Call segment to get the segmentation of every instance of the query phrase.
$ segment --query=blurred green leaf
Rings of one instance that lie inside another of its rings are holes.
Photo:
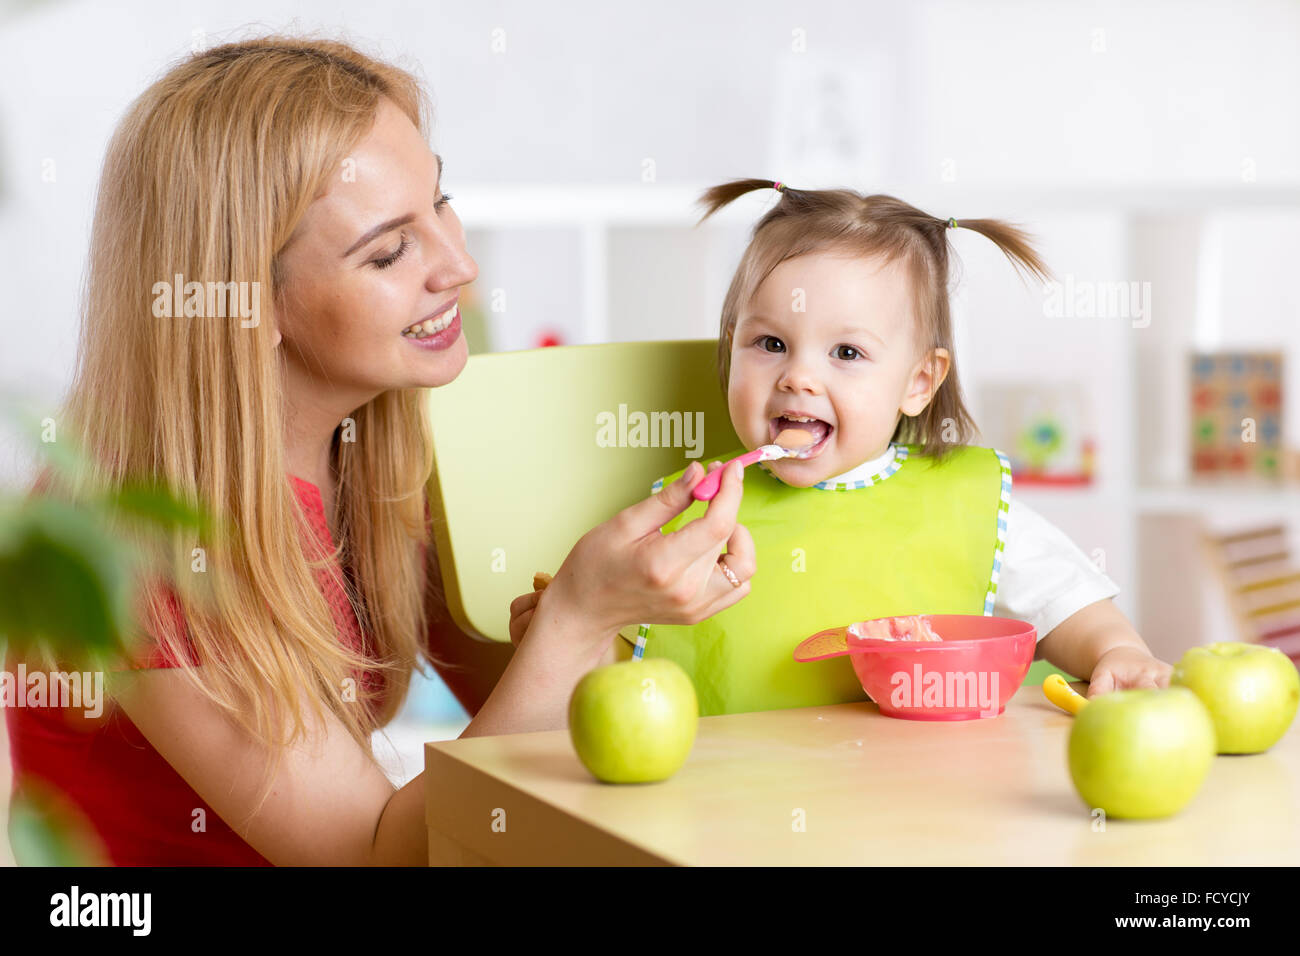
[[[134,559],[122,543],[111,538],[94,514],[53,499],[35,497],[16,510],[8,509],[7,519],[0,522],[0,592],[6,596],[0,604],[0,628],[20,651],[36,642],[57,651],[109,653],[121,647],[130,626],[130,588]]]
[[[208,534],[212,526],[211,518],[204,509],[193,507],[177,498],[164,485],[144,482],[133,482],[125,484],[107,499],[107,505],[122,514],[144,519],[164,529],[187,528],[196,530],[201,534]]]
[[[15,861],[20,866],[64,867],[69,866],[104,866],[110,863],[104,847],[84,817],[74,809],[67,800],[58,796],[50,788],[36,788],[30,784],[15,794],[10,810],[9,838]]]

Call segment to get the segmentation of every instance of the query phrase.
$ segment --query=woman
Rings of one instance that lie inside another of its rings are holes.
[[[465,736],[563,728],[568,697],[581,674],[612,657],[617,629],[638,621],[697,622],[745,597],[754,568],[749,533],[735,522],[741,482],[731,473],[707,515],[673,536],[657,530],[690,503],[689,489],[703,473],[623,511],[582,538],[541,596],[515,602],[526,630],[511,648],[469,642],[446,621],[423,490],[432,465],[423,391],[453,381],[467,360],[456,314],[458,291],[477,277],[459,221],[441,190],[442,162],[425,144],[427,102],[414,77],[339,43],[267,37],[214,48],[187,59],[148,89],[130,109],[109,145],[95,218],[78,370],[61,423],[84,443],[96,470],[86,481],[96,487],[147,474],[207,507],[234,533],[218,543],[176,534],[165,554],[166,585],[147,591],[145,643],[129,669],[110,676],[117,708],[79,725],[50,712],[8,710],[16,787],[49,783],[67,795],[93,823],[114,862],[137,864],[422,864],[427,861],[423,774],[396,791],[370,753],[371,733],[398,713],[419,658],[428,656],[474,714]]]

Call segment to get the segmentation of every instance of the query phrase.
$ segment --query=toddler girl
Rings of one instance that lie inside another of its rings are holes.
[[[1064,534],[1022,503],[1012,503],[1010,462],[996,449],[969,445],[975,425],[963,402],[956,369],[948,294],[950,230],[968,228],[997,244],[1017,268],[1044,279],[1048,273],[1022,231],[1000,220],[940,220],[892,197],[838,190],[803,190],[751,178],[720,185],[704,194],[705,218],[746,192],[776,187],[781,199],[758,223],[725,298],[719,341],[719,371],[734,428],[744,446],[713,460],[722,461],[769,443],[785,428],[802,428],[815,441],[809,454],[745,468],[739,518],[754,540],[758,571],[747,597],[696,626],[642,626],[646,657],[671,657],[693,677],[703,715],[839,703],[866,699],[847,657],[801,664],[791,658],[796,644],[817,631],[877,617],[925,614],[984,614],[1025,620],[1037,627],[1040,656],[1071,674],[1090,678],[1090,695],[1122,687],[1166,687],[1171,667],[1156,659],[1110,599],[1119,591]],[[670,533],[704,513],[705,504],[697,501],[662,529]],[[682,475],[679,471],[653,484],[656,492]],[[718,573],[734,580],[723,554]]]

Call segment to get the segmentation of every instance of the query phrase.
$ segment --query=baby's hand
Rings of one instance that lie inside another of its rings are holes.
[[[531,622],[542,593],[553,579],[551,574],[539,571],[533,575],[533,592],[517,597],[511,604],[510,609],[511,615],[509,629],[512,644],[518,646]]]
[[[1124,689],[1168,687],[1173,666],[1155,658],[1142,650],[1131,646],[1117,646],[1106,652],[1098,659],[1090,678],[1087,697],[1092,698],[1111,691]]]

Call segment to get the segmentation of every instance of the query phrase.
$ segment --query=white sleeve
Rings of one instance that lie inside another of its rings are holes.
[[[1008,512],[1005,548],[993,615],[1027,621],[1036,628],[1039,641],[1080,608],[1120,593],[1117,585],[1097,568],[1066,534],[1035,511],[1016,499],[1013,493]]]

